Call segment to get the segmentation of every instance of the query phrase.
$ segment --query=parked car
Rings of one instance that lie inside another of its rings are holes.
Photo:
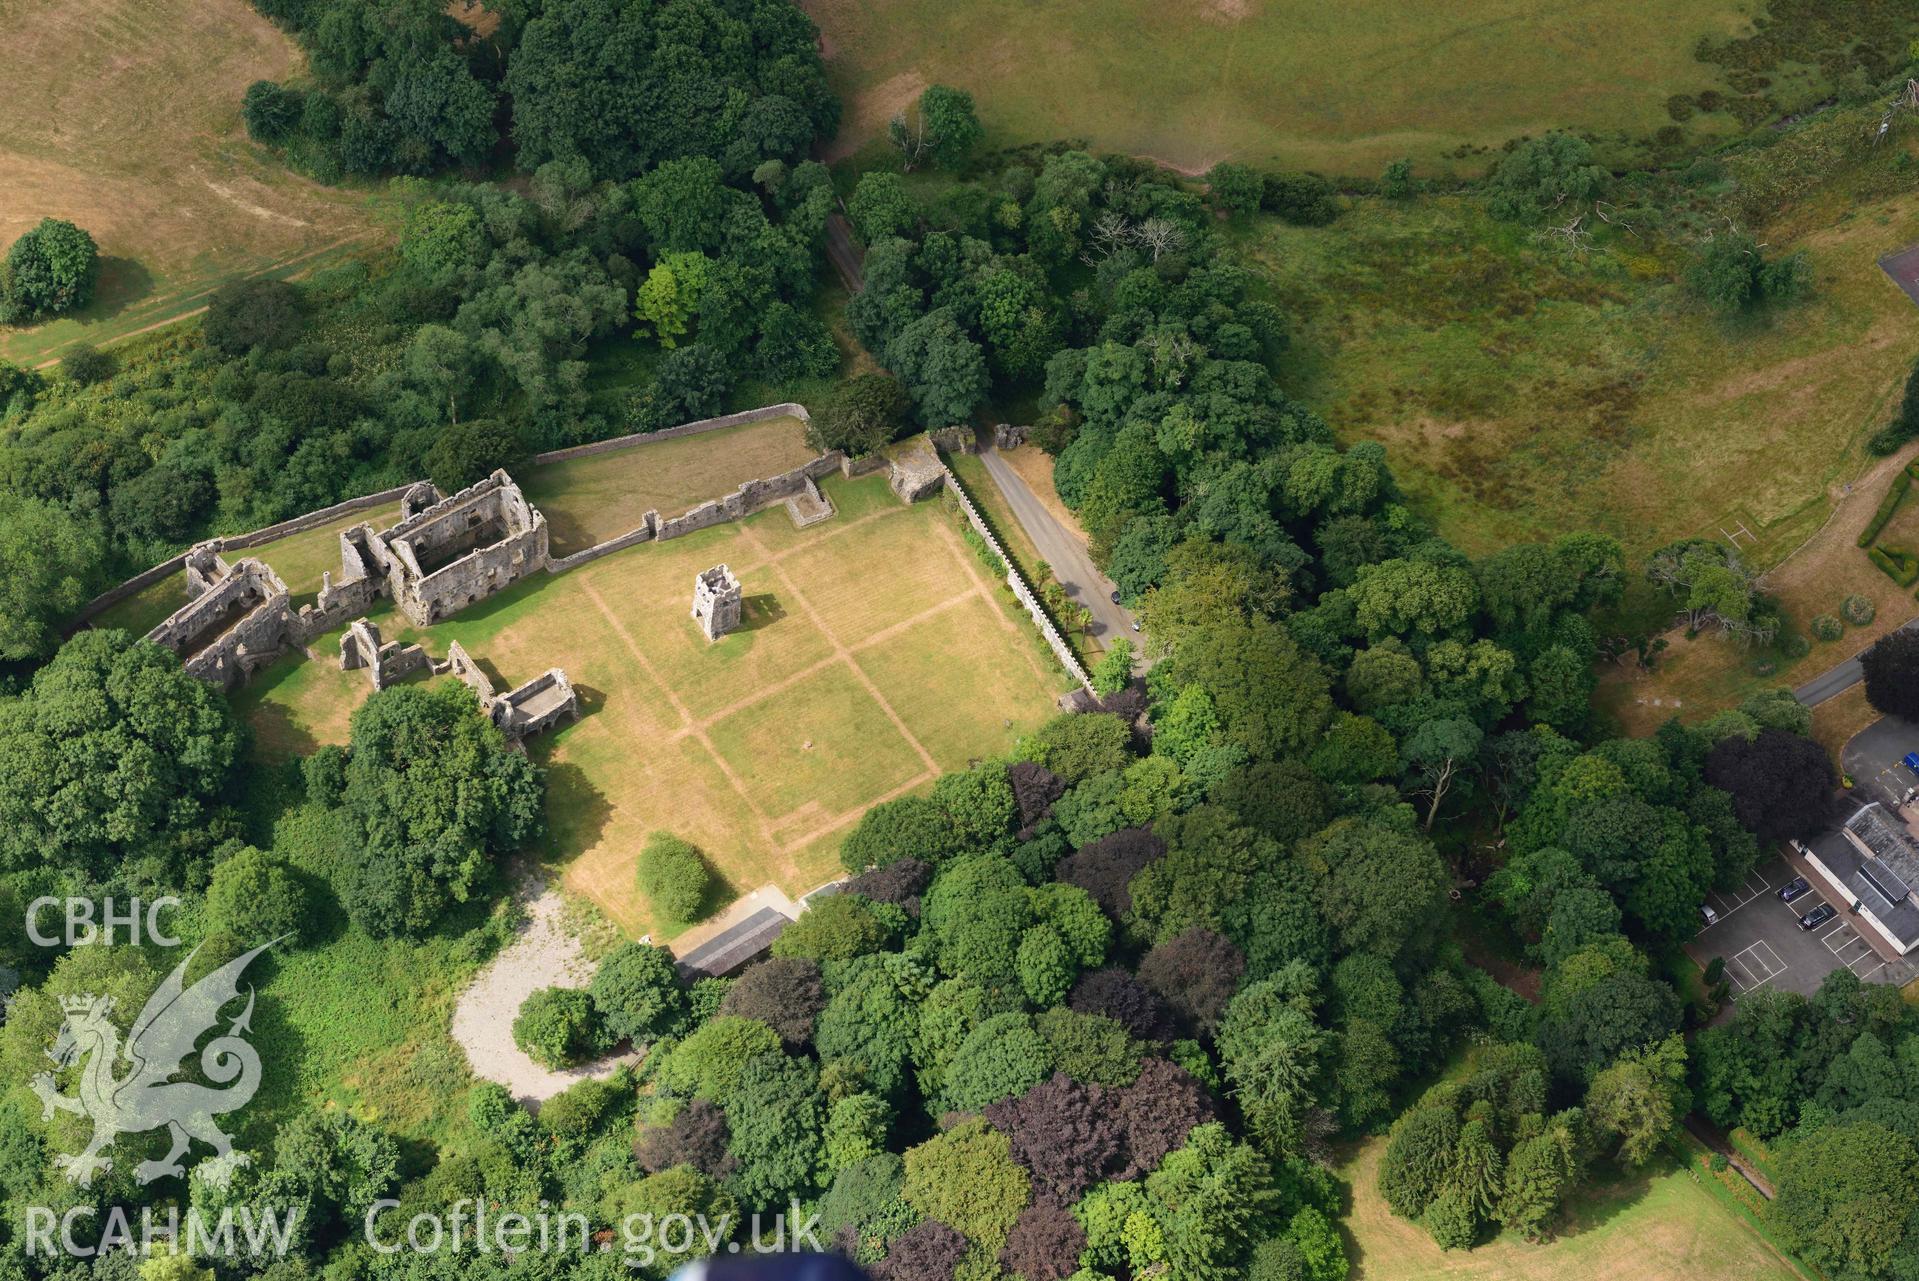
[[[1781,887],[1777,892],[1779,900],[1789,904],[1810,890],[1809,882],[1802,876],[1794,878]]]
[[[1121,604],[1121,594],[1119,590],[1115,589],[1109,596],[1113,604]]]
[[[1824,924],[1834,918],[1837,914],[1836,909],[1830,904],[1823,903],[1799,918],[1799,925],[1802,930],[1812,930]]]
[[[1919,752],[1909,752],[1903,757],[1903,762],[1907,768],[1919,774]]]
[[[1706,927],[1709,928],[1718,923],[1719,916],[1710,905],[1702,904],[1699,910]]]

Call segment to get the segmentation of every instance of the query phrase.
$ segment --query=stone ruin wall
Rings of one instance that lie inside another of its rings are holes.
[[[791,498],[801,496],[816,498],[828,508],[817,520],[831,514],[830,505],[818,489],[816,480],[843,469],[843,456],[837,451],[830,451],[800,466],[775,476],[744,482],[732,493],[697,505],[678,516],[662,519],[654,509],[644,513],[641,526],[562,558],[549,559],[546,566],[550,573],[562,573],[612,553],[650,541],[664,541],[744,517]]]
[[[482,481],[408,515],[390,529],[363,537],[367,550],[387,580],[388,593],[414,624],[428,626],[548,565],[547,523],[504,471],[497,471]],[[474,528],[476,516],[482,528],[496,522],[502,527],[498,539],[470,548],[451,562],[424,573],[417,558],[461,540]],[[402,502],[411,508],[425,497],[415,487]],[[348,549],[343,535],[343,560]]]
[[[503,471],[448,497],[423,481],[327,508],[235,539],[212,540],[123,584],[87,607],[88,615],[185,567],[191,601],[148,634],[149,638],[177,651],[189,646],[224,600],[255,593],[246,615],[188,660],[188,671],[228,688],[288,650],[364,615],[383,596],[389,596],[419,625],[429,625],[497,592],[538,568],[555,574],[646,541],[671,539],[748,515],[790,498],[825,503],[816,481],[836,471],[850,478],[891,466],[890,484],[905,502],[948,488],[954,493],[970,524],[1008,566],[1007,582],[1064,668],[1085,687],[1091,679],[950,470],[923,444],[899,463],[879,453],[854,459],[834,450],[786,473],[743,483],[734,492],[666,520],[649,510],[640,527],[558,560],[550,556],[546,519]],[[341,662],[348,671],[368,666],[376,689],[422,668],[457,674],[522,734],[536,733],[578,711],[577,695],[558,668],[502,695],[458,645],[446,663],[436,663],[418,646],[379,641],[377,628],[366,625],[372,641],[343,639]],[[340,533],[341,575],[325,575],[317,604],[292,609],[284,586],[265,564],[249,558],[230,568],[217,556],[221,548],[265,542],[398,498],[403,519],[385,532],[363,524]],[[415,543],[445,545],[434,527],[491,500],[486,519],[497,519],[508,531],[501,541],[479,546],[429,574],[419,574]],[[566,451],[542,459],[585,456],[776,416],[808,418],[803,407],[788,404]],[[532,717],[520,716],[528,702],[541,705]]]
[[[181,655],[187,674],[230,690],[254,670],[274,660],[297,640],[298,622],[286,586],[270,568],[256,559],[244,558],[229,566],[210,546],[202,545],[187,554],[189,602],[149,632],[147,638]]]
[[[355,620],[341,639],[340,668],[344,671],[367,669],[372,688],[377,692],[418,670],[435,670],[431,658],[420,645],[383,640],[377,625],[364,618]]]
[[[546,731],[565,719],[579,719],[579,696],[561,668],[553,668],[504,694],[497,694],[492,681],[457,641],[450,643],[447,662],[433,666],[436,674],[451,674],[474,690],[483,712],[510,741],[518,741]]]

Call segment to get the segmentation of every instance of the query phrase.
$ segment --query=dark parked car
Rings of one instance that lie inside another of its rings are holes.
[[[1836,917],[1836,910],[1832,905],[1823,903],[1799,918],[1799,925],[1802,930],[1812,930]]]
[[[1809,891],[1810,887],[1806,879],[1802,876],[1793,879],[1778,889],[1777,893],[1781,902],[1790,903]]]
[[[1121,594],[1119,590],[1115,589],[1110,596],[1112,603],[1117,604],[1121,603]]]

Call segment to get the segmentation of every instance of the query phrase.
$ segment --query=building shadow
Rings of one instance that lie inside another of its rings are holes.
[[[743,597],[741,631],[756,631],[779,622],[787,616],[787,612],[774,593],[762,593]]]

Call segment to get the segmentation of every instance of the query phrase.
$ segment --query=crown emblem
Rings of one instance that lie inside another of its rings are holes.
[[[113,1005],[111,996],[96,996],[89,994],[62,996],[60,1002],[63,1009],[68,1015],[84,1015],[97,1010],[100,1015],[104,1016],[110,1013]]]

